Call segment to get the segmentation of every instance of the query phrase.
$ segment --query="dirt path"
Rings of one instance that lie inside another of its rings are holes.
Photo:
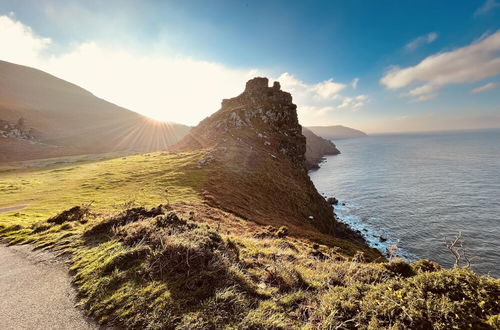
[[[65,266],[50,253],[42,251],[32,251],[29,246],[18,246],[8,247],[0,243],[0,326],[1,330],[22,329],[70,329],[74,330],[87,329],[98,329],[98,327],[84,317],[80,310],[74,307],[75,303],[75,294],[71,286],[69,274]]]
[[[3,213],[11,211],[18,210],[25,208],[28,205],[19,205],[15,206],[7,207],[4,208],[0,208],[0,213]]]

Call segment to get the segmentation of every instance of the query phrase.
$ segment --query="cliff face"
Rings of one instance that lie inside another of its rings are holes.
[[[237,97],[223,100],[221,109],[201,122],[198,126],[192,129],[189,135],[171,149],[179,151],[207,149],[207,157],[198,165],[213,169],[211,178],[205,187],[204,199],[210,204],[261,224],[277,226],[287,225],[292,233],[313,237],[329,234],[352,237],[357,237],[342,224],[337,221],[331,208],[316,190],[306,172],[306,139],[298,122],[296,107],[290,94],[281,90],[279,83],[275,82],[272,87],[268,87],[268,78],[255,78],[247,82],[244,92]]]
[[[281,90],[278,82],[274,83],[273,87],[268,87],[268,78],[255,78],[247,82],[244,92],[236,97],[223,100],[221,109],[201,122],[198,126],[192,129],[188,137],[179,144],[179,146],[191,148],[199,147],[203,148],[229,144],[244,145],[268,153],[275,158],[287,158],[296,166],[302,169],[305,165],[306,140],[301,132],[302,128],[298,122],[296,107],[292,102],[291,94]]]
[[[341,153],[337,148],[334,143],[330,141],[318,136],[308,129],[304,127],[302,129],[302,133],[306,138],[306,151],[305,155],[306,161],[306,166],[307,170],[319,168],[319,163],[323,160],[325,155],[337,155]]]

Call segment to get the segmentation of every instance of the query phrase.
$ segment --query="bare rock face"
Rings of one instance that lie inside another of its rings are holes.
[[[245,143],[254,148],[263,149],[269,153],[271,157],[279,158],[284,156],[289,158],[295,166],[305,168],[306,139],[302,134],[302,128],[298,121],[296,105],[292,103],[292,97],[290,93],[282,91],[277,81],[270,88],[268,78],[257,77],[248,81],[244,92],[235,98],[223,99],[221,109],[211,116],[207,118],[191,131],[190,138],[183,142],[190,144],[194,143],[206,147],[229,142]]]
[[[9,138],[13,138],[21,140],[36,141],[36,138],[33,129],[27,126],[23,118],[21,118],[15,123],[3,120],[0,120],[0,137]]]

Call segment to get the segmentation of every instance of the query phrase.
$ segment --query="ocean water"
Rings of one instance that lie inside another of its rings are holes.
[[[437,261],[446,266],[452,266],[454,259],[444,244],[444,236],[450,239],[460,232],[468,255],[473,256],[472,268],[481,273],[500,276],[500,130],[401,135],[383,135],[334,141],[343,154],[328,157],[319,170],[310,172],[310,177],[321,194],[338,198],[341,203],[334,208],[339,218],[361,232],[370,244],[385,253],[388,246],[397,244],[399,257],[410,260],[425,258]]]

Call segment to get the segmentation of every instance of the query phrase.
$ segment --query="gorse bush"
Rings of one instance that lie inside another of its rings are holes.
[[[500,313],[500,302],[498,298],[500,286],[499,281],[491,278],[478,276],[470,270],[461,268],[431,272],[423,272],[406,279],[391,279],[386,282],[373,285],[358,284],[347,287],[333,287],[321,295],[319,309],[313,317],[323,328],[372,329],[446,329],[495,328],[491,323],[491,318]]]

